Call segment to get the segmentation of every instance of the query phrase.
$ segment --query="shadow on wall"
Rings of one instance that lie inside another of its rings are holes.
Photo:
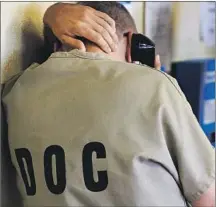
[[[29,3],[26,7],[25,5],[24,13],[16,15],[14,14],[13,24],[9,25],[8,26],[7,34],[15,33],[11,35],[15,38],[15,44],[11,45],[11,40],[10,35],[7,36],[5,45],[12,48],[12,51],[7,58],[7,60],[3,66],[3,70],[2,72],[3,78],[2,82],[4,82],[14,75],[27,68],[34,62],[42,63],[48,58],[49,54],[46,53],[47,50],[43,46],[43,41],[42,32],[43,26],[42,19],[43,15],[40,11],[40,6],[35,3]],[[4,123],[5,119],[4,117],[1,117],[1,128],[3,129],[1,132],[1,150],[2,158],[1,162],[2,168],[2,197],[1,206],[10,207],[14,206],[19,207],[23,206],[21,197],[16,186],[16,173],[14,167],[12,166],[10,156],[8,144],[7,129],[6,123]]]
[[[7,81],[10,77],[29,67],[33,62],[41,63],[45,61],[50,55],[44,47],[43,40],[43,23],[42,21],[43,15],[41,12],[40,6],[36,3],[30,3],[25,7],[21,20],[20,17],[13,22],[13,25],[8,25],[8,33],[14,32],[19,34],[21,36],[15,38],[20,39],[19,48],[14,48],[11,53],[7,58],[7,60],[3,67],[3,82]],[[6,46],[11,44],[8,37]],[[22,32],[16,32],[19,30]]]
[[[45,47],[44,49],[43,38],[43,13],[41,13],[39,6],[35,3],[30,3],[28,7],[27,6],[24,12],[24,17],[26,20],[24,25],[23,23],[22,32],[22,43],[23,47],[22,52],[22,68],[25,69],[30,66],[33,62],[41,63],[45,61],[48,57],[51,54],[47,54],[47,51]]]
[[[48,58],[49,54],[47,54],[47,51],[45,47],[44,49],[44,44],[43,39],[38,33],[36,26],[37,25],[33,25],[31,21],[27,21],[29,22],[26,22],[22,29],[22,42],[23,46],[22,53],[22,68],[25,69],[30,66],[33,62],[42,63]]]

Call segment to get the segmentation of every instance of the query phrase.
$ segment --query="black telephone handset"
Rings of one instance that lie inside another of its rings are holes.
[[[151,40],[147,37],[141,34],[132,34],[131,45],[131,56],[132,62],[137,61],[138,61],[142,64],[144,64],[151,67],[154,67],[155,59],[155,45],[152,40]]]

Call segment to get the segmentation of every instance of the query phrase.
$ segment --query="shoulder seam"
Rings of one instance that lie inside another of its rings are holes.
[[[183,95],[181,93],[174,83],[166,73],[161,71],[154,68],[149,68],[148,66],[148,68],[158,72],[164,75],[167,80],[168,78],[168,80],[174,87],[178,92],[180,95],[181,96]]]

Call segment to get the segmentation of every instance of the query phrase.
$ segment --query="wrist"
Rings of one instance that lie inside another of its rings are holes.
[[[73,2],[59,2],[57,3],[56,3],[50,6],[46,11],[43,18],[43,23],[46,25],[51,27],[53,22],[54,22],[55,17],[54,19],[53,16],[58,16],[58,15],[65,6],[71,6],[75,3]]]

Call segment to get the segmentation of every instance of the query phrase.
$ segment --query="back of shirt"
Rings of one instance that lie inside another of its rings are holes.
[[[9,144],[13,163],[17,171],[18,177],[18,185],[26,206],[181,206],[185,205],[183,194],[190,203],[198,198],[214,180],[214,152],[195,119],[189,106],[174,80],[162,73],[151,68],[125,63],[110,60],[102,55],[91,53],[83,53],[76,50],[66,53],[54,53],[46,62],[39,66],[29,68],[14,82],[7,87],[4,96],[4,102],[7,112]]]

